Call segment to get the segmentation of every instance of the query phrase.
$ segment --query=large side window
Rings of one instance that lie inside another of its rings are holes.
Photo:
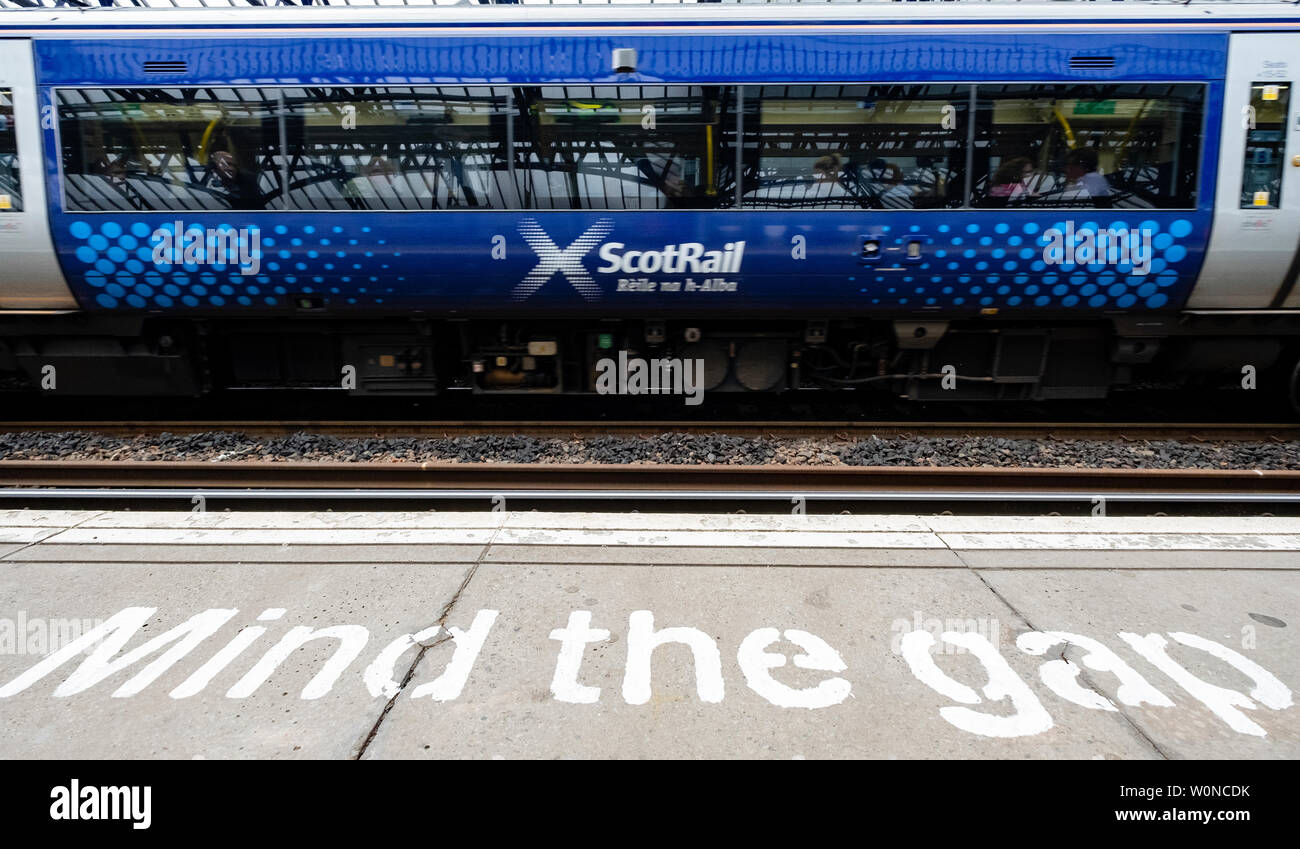
[[[1196,206],[1197,163],[1200,156],[1204,87],[1196,84],[1103,84],[1069,85],[978,85],[972,204],[978,207],[1078,207],[1188,209]]]
[[[11,89],[0,88],[0,214],[15,211],[21,211],[21,190],[18,155],[16,141],[14,108]]]
[[[846,209],[851,208],[894,209],[960,207],[964,196],[966,121],[970,87],[947,85],[748,86],[744,91],[746,147],[744,206],[760,208]],[[757,133],[757,145],[748,142]]]
[[[734,125],[720,89],[695,86],[546,86],[538,87],[475,87],[286,89],[290,209],[642,209],[709,208],[734,203],[734,159],[723,156],[724,144],[735,139]]]
[[[504,209],[517,208],[518,202],[507,181],[506,130],[508,99],[506,91],[484,87],[406,88],[285,89],[289,170],[289,207],[295,209],[341,209],[396,210],[481,208]]]
[[[1252,84],[1250,110],[1246,138],[1241,199],[1241,208],[1280,208],[1282,173],[1285,156],[1287,115],[1289,110],[1290,85],[1286,83],[1257,83]]]
[[[69,210],[249,210],[281,208],[281,164],[277,90],[242,88],[206,89],[61,89],[58,93],[66,204]]]
[[[599,209],[695,209],[734,206],[734,152],[735,129],[734,90],[708,86],[545,86],[515,88],[512,94],[514,155],[511,177],[524,208]]]
[[[69,211],[133,210],[306,209],[332,210],[561,209],[629,210],[734,208],[779,209],[913,209],[973,207],[1089,207],[1194,209],[1204,104],[1204,85],[1149,84],[858,85],[675,86],[355,87],[58,90],[65,198]],[[1242,205],[1277,206],[1289,86],[1257,84],[1253,94],[1255,126],[1248,134]],[[0,209],[20,207],[11,99],[0,89]]]

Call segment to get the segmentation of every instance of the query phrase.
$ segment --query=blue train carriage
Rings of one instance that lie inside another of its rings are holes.
[[[1135,380],[1239,380],[1246,365],[1296,393],[1300,295],[1300,10],[1288,3],[751,4],[446,6],[42,9],[0,8],[0,368],[15,384],[39,388],[52,365],[63,393],[181,395],[238,387],[331,386],[358,394],[593,392],[610,362],[700,362],[706,391],[876,388],[915,399],[1088,399]]]

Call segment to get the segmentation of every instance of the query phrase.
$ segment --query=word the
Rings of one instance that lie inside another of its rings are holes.
[[[629,358],[626,351],[619,351],[617,363],[612,358],[601,358],[596,365],[596,391],[603,395],[617,394],[624,395],[669,394],[683,395],[685,404],[692,406],[702,404],[704,360],[700,359],[656,359]]]
[[[693,242],[666,246],[660,251],[630,251],[620,253],[626,244],[619,242],[608,242],[600,247],[599,255],[607,264],[596,269],[600,273],[684,273],[718,274],[739,273],[746,241],[727,242],[721,251],[706,251],[704,244]]]
[[[151,234],[152,259],[156,265],[197,265],[204,264],[218,266],[237,265],[242,275],[257,275],[260,269],[261,249],[260,229],[256,226],[236,229],[226,225],[216,228],[203,228],[193,224],[188,230],[180,220],[173,223],[174,230],[160,227]]]
[[[1048,240],[1043,249],[1043,262],[1049,265],[1131,265],[1134,276],[1148,275],[1153,255],[1152,236],[1150,230],[1131,231],[1122,228],[1115,230],[1107,228],[1094,231],[1090,229],[1076,233],[1073,221],[1068,221],[1064,232],[1054,227],[1044,231],[1043,235]]]
[[[151,824],[151,786],[81,786],[79,780],[74,778],[68,786],[55,786],[50,793],[51,800],[50,817],[54,820],[128,820],[132,822],[132,828],[138,830],[148,829]]]

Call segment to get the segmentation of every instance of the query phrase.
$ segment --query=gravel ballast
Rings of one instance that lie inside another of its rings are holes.
[[[664,433],[646,437],[614,436],[563,438],[489,434],[440,438],[413,437],[363,438],[301,433],[286,436],[256,437],[234,432],[121,436],[77,432],[26,432],[0,434],[0,460],[334,462],[593,463],[601,464],[874,466],[1300,470],[1300,442],[1047,439],[1043,440],[991,437],[868,437],[859,439],[747,437],[723,434]]]

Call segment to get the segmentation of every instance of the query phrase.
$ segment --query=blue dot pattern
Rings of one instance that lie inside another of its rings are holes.
[[[258,225],[187,221],[108,221],[99,218],[71,220],[66,232],[76,242],[64,256],[70,279],[84,308],[155,310],[274,308],[289,303],[288,295],[315,295],[325,289],[342,304],[382,304],[393,289],[379,284],[381,270],[387,283],[402,283],[406,277],[390,273],[382,257],[361,258],[348,266],[372,284],[365,287],[337,271],[348,254],[331,246],[349,240],[349,229],[341,224]],[[188,254],[175,247],[178,223],[185,234],[192,230],[201,237]],[[384,240],[371,239],[371,226],[351,228],[368,242],[381,246]],[[387,257],[401,257],[401,251],[387,251]],[[275,262],[277,257],[294,262]],[[215,230],[220,239],[210,239]]]
[[[1067,218],[1044,213],[1001,222],[988,213],[977,213],[979,222],[936,225],[908,228],[906,236],[891,237],[891,225],[861,228],[861,232],[900,249],[915,238],[923,242],[922,257],[915,263],[882,261],[878,266],[862,262],[853,282],[865,271],[872,286],[857,285],[854,291],[868,297],[872,307],[943,307],[963,309],[1128,310],[1175,308],[1184,303],[1200,266],[1206,234],[1205,225],[1197,226],[1191,213],[1178,214],[1142,212],[1139,218],[1118,218],[1119,210],[1096,211]],[[1141,253],[1117,250],[1090,257],[1077,249],[1085,243],[1097,244],[1112,233],[1136,239]],[[929,285],[903,289],[898,286],[900,271],[914,270]],[[1071,242],[1075,249],[1062,251]],[[1073,260],[1092,260],[1077,264]]]
[[[851,213],[629,214],[617,216],[609,241],[626,242],[626,250],[660,250],[664,245],[698,240],[712,247],[744,238],[747,246],[737,292],[708,295],[709,303],[737,309],[801,307],[890,314],[927,310],[961,314],[993,309],[1009,314],[1177,309],[1185,303],[1203,258],[1210,218],[1207,213],[1117,210],[1037,211],[866,212],[866,222],[852,223]],[[143,217],[56,216],[56,240],[69,282],[84,309],[224,312],[279,311],[304,295],[332,309],[500,307],[540,259],[516,232],[521,213],[379,216],[372,214],[278,215],[237,222],[184,213]],[[1051,231],[1082,234],[1109,231],[1139,233],[1152,252],[1146,270],[1121,261],[1077,264],[1048,257]],[[605,294],[599,303],[692,310],[707,299],[662,293],[630,295],[616,291],[618,274],[601,274],[597,247],[580,260]],[[257,271],[240,267],[238,252],[208,252],[207,234],[251,234],[258,235]],[[599,214],[567,213],[542,221],[559,250],[573,244]],[[154,250],[163,237],[174,238],[178,217],[184,230],[202,230],[206,236],[196,261]],[[563,273],[556,273],[527,303],[542,307],[582,303]],[[878,263],[862,262],[860,237],[866,234],[897,250]],[[511,245],[508,262],[489,259],[496,233],[506,233]],[[807,233],[807,260],[792,261],[789,234]],[[922,254],[914,263],[893,260],[912,239],[922,242]]]

